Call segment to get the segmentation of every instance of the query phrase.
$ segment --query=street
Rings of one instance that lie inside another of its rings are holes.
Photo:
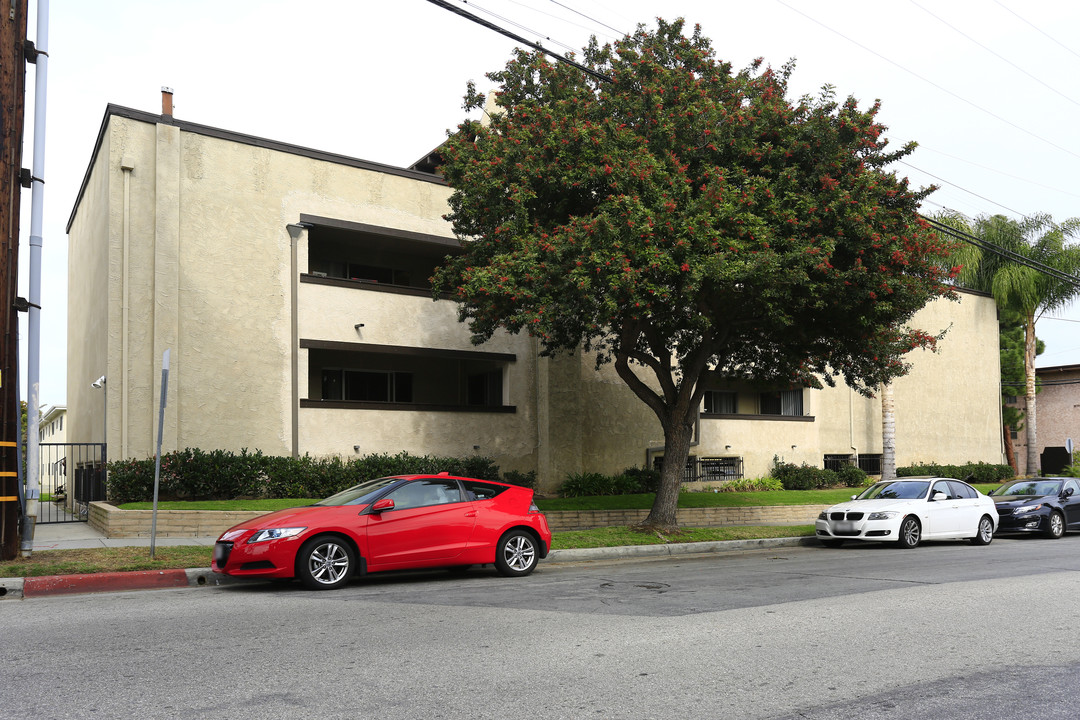
[[[660,560],[544,565],[526,579],[505,579],[482,567],[460,576],[442,571],[373,576],[328,594],[269,584],[44,598],[0,603],[3,654],[1,718],[77,718],[339,718],[684,718],[1073,718],[1078,712],[1071,687],[1080,665],[1080,633],[1074,620],[1080,595],[1080,537],[999,539],[986,548],[962,542],[930,543],[909,552],[887,546],[801,547]]]

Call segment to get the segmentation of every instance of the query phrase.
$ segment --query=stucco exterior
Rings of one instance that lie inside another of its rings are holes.
[[[541,360],[532,338],[501,335],[476,348],[449,301],[433,302],[421,266],[458,248],[444,216],[450,189],[430,171],[385,166],[109,105],[69,227],[69,438],[75,442],[100,441],[105,417],[110,459],[151,456],[155,448],[162,353],[171,351],[163,449],[257,449],[272,455],[398,453],[490,456],[505,470],[537,470],[543,488],[556,487],[570,472],[616,472],[652,460],[664,442],[657,421],[608,366],[597,371],[589,354]],[[990,297],[962,292],[960,302],[938,301],[921,311],[916,324],[932,333],[948,329],[937,354],[917,352],[911,374],[895,383],[898,463],[1001,461],[996,312]],[[819,466],[826,456],[881,453],[880,404],[842,386],[804,392],[799,416],[761,415],[752,395],[739,395],[738,416],[704,414],[692,453],[698,457],[739,457],[747,477],[766,473],[774,456]],[[108,392],[93,390],[89,384],[105,373]]]

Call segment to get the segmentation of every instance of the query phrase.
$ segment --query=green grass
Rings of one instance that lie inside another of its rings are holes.
[[[20,558],[0,564],[0,577],[24,577],[146,570],[156,570],[210,567],[212,548],[204,546],[169,546],[156,548],[154,560],[150,560],[148,547],[95,548],[35,551],[29,559]],[[625,526],[599,528],[590,530],[557,532],[553,534],[552,549],[592,548],[781,537],[793,537],[814,535],[813,526],[795,526],[686,528],[669,535],[637,532]]]

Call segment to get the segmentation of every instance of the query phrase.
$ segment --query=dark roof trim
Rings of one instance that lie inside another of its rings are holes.
[[[171,116],[159,115],[109,103],[107,107],[95,143],[88,167],[85,173],[73,208],[64,232],[69,232],[88,183],[90,174],[101,147],[110,118],[115,116],[152,124],[160,124],[178,127],[181,131],[301,156],[356,168],[414,179],[435,184],[447,185],[442,177],[428,173],[359,159],[291,144],[176,119]]]
[[[508,362],[516,362],[516,354],[474,351],[387,345],[306,339],[301,338],[299,344],[301,349],[321,349],[354,352],[391,354],[416,357],[469,360],[490,360]]]
[[[455,238],[388,227],[300,213],[300,222],[323,227],[332,228],[381,236],[445,246],[456,248],[460,248],[460,242]]]
[[[1080,364],[1071,364],[1069,365],[1038,367],[1035,371],[1037,376],[1046,375],[1056,373],[1063,373],[1080,372]]]

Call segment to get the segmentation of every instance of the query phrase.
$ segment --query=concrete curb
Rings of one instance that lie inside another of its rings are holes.
[[[117,592],[184,587],[208,587],[252,583],[250,578],[234,578],[214,573],[210,568],[179,569],[120,572],[16,578],[0,578],[0,600],[71,594],[79,594],[105,592]]]
[[[744,550],[763,549],[775,547],[789,547],[819,544],[814,536],[788,538],[773,538],[687,543],[678,543],[650,545],[558,550],[552,550],[544,562],[549,563],[564,563],[637,557],[659,557],[706,553],[717,553]]]
[[[183,569],[122,572],[18,578],[0,578],[0,600],[60,595],[187,587],[214,587],[230,585],[260,583],[258,578],[236,578],[215,573],[209,567]],[[818,544],[813,535],[804,537],[753,539],[743,540],[558,550],[551,550],[544,563],[568,563],[641,557],[664,557],[798,546]]]

